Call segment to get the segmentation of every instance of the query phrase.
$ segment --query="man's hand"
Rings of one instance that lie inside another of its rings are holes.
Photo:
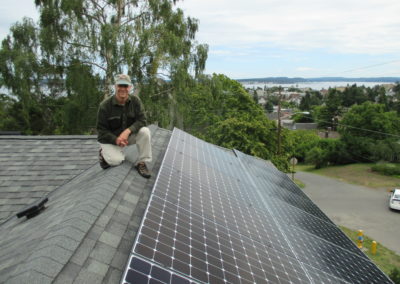
[[[124,147],[128,145],[128,141],[121,138],[122,137],[117,137],[116,141],[116,145],[121,146],[119,147]]]
[[[116,140],[116,144],[121,147],[124,147],[128,145],[128,140],[130,133],[131,135],[131,130],[128,128],[122,132]]]

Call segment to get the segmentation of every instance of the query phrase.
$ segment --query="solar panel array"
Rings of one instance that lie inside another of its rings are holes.
[[[140,228],[133,246],[131,257],[128,263],[122,283],[170,283],[174,284],[187,283],[345,283],[392,283],[332,222],[287,176],[265,161],[244,154],[238,151],[228,151],[203,141],[175,128],[173,132]]]

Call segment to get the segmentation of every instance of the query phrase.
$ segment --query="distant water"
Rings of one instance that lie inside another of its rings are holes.
[[[314,90],[319,90],[332,88],[337,87],[343,87],[350,86],[354,84],[358,86],[373,87],[377,85],[385,84],[389,84],[391,83],[373,82],[342,82],[339,81],[335,82],[310,82],[302,83],[288,84],[266,83],[246,83],[242,84],[244,87],[249,88],[258,88],[256,87],[264,88],[265,85],[268,88],[277,86],[281,86],[284,88],[288,88],[292,87],[299,88],[310,88]]]

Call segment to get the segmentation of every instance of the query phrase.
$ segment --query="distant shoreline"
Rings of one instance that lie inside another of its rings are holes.
[[[390,82],[364,82],[346,81],[348,82],[340,81],[336,81],[332,82],[332,81],[327,82],[323,81],[319,82],[309,82],[287,83],[282,83],[260,82],[251,82],[253,81],[247,82],[238,82],[246,88],[253,89],[261,88],[268,87],[266,88],[277,87],[281,87],[284,89],[292,88],[303,89],[310,89],[320,91],[324,89],[327,90],[330,88],[343,88],[351,86],[355,84],[358,87],[362,86],[371,88],[377,85],[385,85],[390,84],[394,85],[396,83]]]
[[[267,77],[263,78],[258,78],[238,79],[235,80],[241,83],[250,84],[248,83],[259,84],[263,83],[270,84],[288,84],[305,83],[328,82],[362,82],[385,83],[393,83],[400,82],[400,77],[363,77],[357,78],[335,77],[326,77],[306,78],[296,77],[292,78],[286,77]]]

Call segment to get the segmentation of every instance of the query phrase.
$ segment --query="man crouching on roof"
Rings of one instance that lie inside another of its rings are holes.
[[[124,147],[132,144],[136,144],[139,152],[139,157],[135,166],[139,174],[148,179],[151,175],[145,163],[150,162],[152,158],[150,130],[146,127],[146,117],[144,108],[138,96],[129,94],[132,87],[130,76],[123,74],[118,74],[115,79],[115,95],[104,100],[99,106],[97,120],[98,141],[101,147],[99,154],[99,159],[100,165],[103,169],[121,164],[125,158]]]

